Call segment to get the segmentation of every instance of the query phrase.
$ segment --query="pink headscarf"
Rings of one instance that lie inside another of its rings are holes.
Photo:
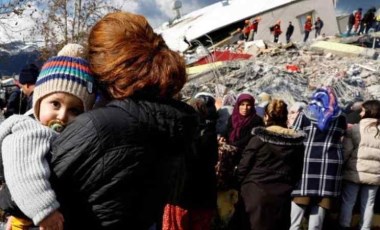
[[[231,116],[232,124],[232,130],[229,136],[229,142],[233,143],[233,141],[234,143],[238,137],[239,139],[241,129],[250,123],[256,114],[255,105],[255,100],[252,95],[243,93],[238,97],[236,102]],[[240,104],[244,101],[249,101],[251,105],[251,109],[250,113],[246,116],[242,116],[239,111],[239,108]]]

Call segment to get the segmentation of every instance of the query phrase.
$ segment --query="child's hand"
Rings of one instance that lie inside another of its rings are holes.
[[[44,219],[39,223],[39,229],[42,230],[63,230],[63,224],[64,220],[63,216],[60,212],[56,210]]]
[[[12,230],[11,220],[12,216],[9,216],[7,219],[6,226],[6,230]]]

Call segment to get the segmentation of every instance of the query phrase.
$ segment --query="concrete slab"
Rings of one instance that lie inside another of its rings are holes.
[[[351,57],[355,57],[364,56],[373,58],[374,54],[375,55],[376,51],[372,49],[361,47],[355,45],[351,45],[339,43],[324,41],[319,41],[314,43],[309,47],[313,50],[323,50],[337,55]]]
[[[219,67],[223,65],[223,63],[224,62],[220,61],[218,62],[217,62],[201,65],[187,68],[187,73],[188,75],[192,75],[202,73],[213,69]]]
[[[309,47],[313,50],[322,50],[335,54],[339,55],[355,57],[358,56],[365,51],[365,48],[357,46],[344,44],[340,43],[331,42],[323,41],[319,41],[314,43]]]

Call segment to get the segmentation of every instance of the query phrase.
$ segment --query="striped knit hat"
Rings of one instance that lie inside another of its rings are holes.
[[[37,79],[33,95],[33,100],[34,116],[38,119],[39,115],[40,103],[43,98],[53,93],[61,92],[68,93],[78,98],[83,102],[84,110],[86,111],[92,108],[95,101],[96,94],[95,93],[95,80],[89,66],[89,63],[84,59],[79,56],[83,56],[83,47],[76,44],[67,44],[58,54],[59,56],[52,57],[45,62]]]

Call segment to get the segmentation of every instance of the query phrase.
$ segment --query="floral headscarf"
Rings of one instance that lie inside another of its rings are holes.
[[[317,122],[317,126],[320,130],[325,131],[329,126],[330,122],[341,114],[341,110],[338,104],[336,95],[331,87],[324,87],[319,89],[318,89],[313,93],[311,102],[310,102],[305,111],[305,114],[309,119]]]

